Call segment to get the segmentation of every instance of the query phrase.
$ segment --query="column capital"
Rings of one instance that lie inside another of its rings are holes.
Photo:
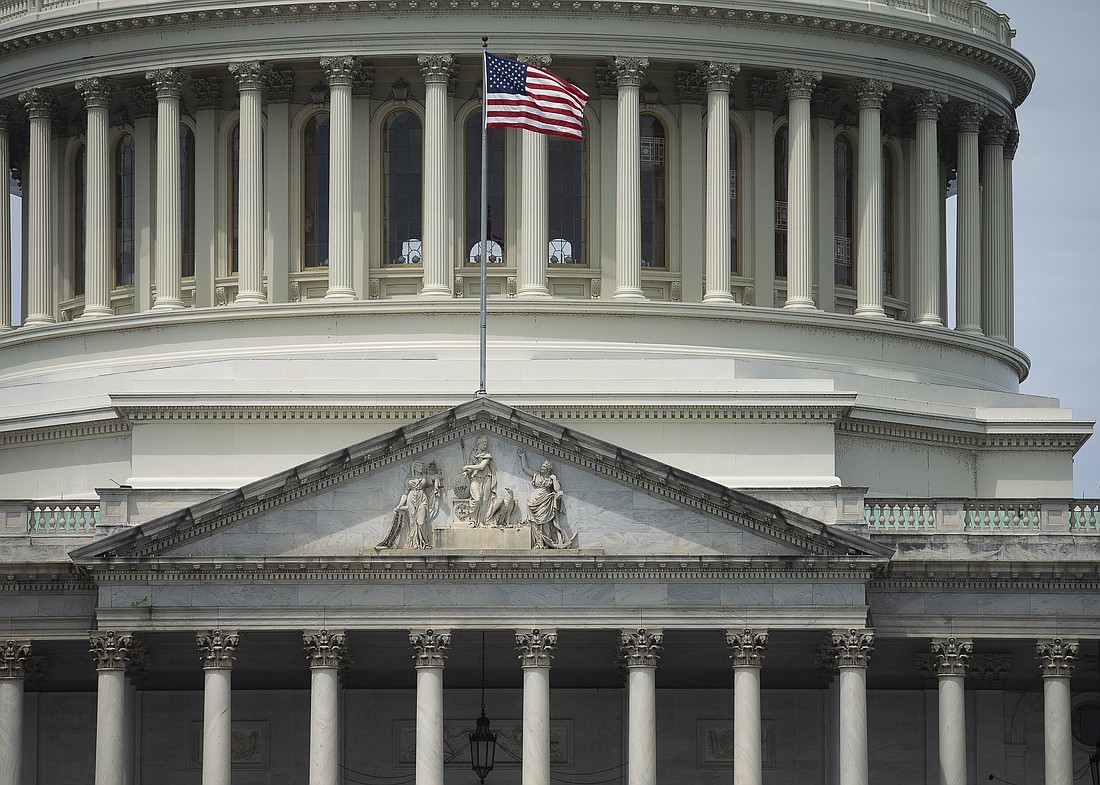
[[[958,126],[958,131],[961,133],[965,132],[976,133],[980,130],[982,120],[988,112],[988,108],[983,105],[972,103],[962,103],[956,109],[956,118]]]
[[[18,100],[25,105],[30,120],[41,119],[50,119],[55,101],[55,92],[48,88],[32,88],[18,94]]]
[[[194,99],[196,110],[220,109],[222,102],[222,96],[224,80],[219,76],[190,79],[190,86]]]
[[[622,631],[620,636],[619,651],[627,667],[656,667],[661,654],[663,639],[663,633],[659,631],[650,631],[644,628],[640,628],[635,631]]]
[[[884,102],[885,94],[892,89],[892,82],[871,78],[855,80],[852,84],[852,90],[856,94],[859,108],[862,109],[867,108],[881,110]]]
[[[235,652],[239,645],[239,634],[235,631],[225,631],[217,629],[196,633],[198,647],[202,657],[203,669],[232,669],[235,658]]]
[[[320,63],[325,75],[329,87],[340,86],[351,87],[357,72],[357,59],[353,56],[340,56],[322,59]]]
[[[981,141],[984,146],[1002,146],[1004,145],[1011,127],[1009,118],[995,113],[990,113],[984,118],[981,130],[982,136]]]
[[[0,132],[10,131],[15,129],[17,124],[17,117],[16,108],[10,103],[6,101],[0,101]]]
[[[916,120],[938,120],[941,109],[948,100],[948,94],[933,90],[921,90],[913,93],[910,98],[910,103]]]
[[[775,94],[777,86],[777,82],[771,79],[767,79],[759,77],[753,77],[749,82],[749,88],[748,92],[750,105],[753,110],[774,110]]]
[[[547,54],[518,54],[515,58],[519,61],[538,68],[544,69],[550,67],[552,60],[552,56]]]
[[[93,631],[90,635],[91,652],[97,671],[124,671],[130,666],[130,651],[134,644],[133,637],[129,634],[116,633],[114,630],[101,633]]]
[[[535,667],[548,668],[553,657],[553,652],[557,644],[557,631],[543,631],[537,628],[529,631],[516,631],[516,649],[519,653],[519,658],[523,667]]]
[[[443,668],[451,642],[451,633],[447,631],[435,631],[431,629],[427,629],[421,632],[410,631],[410,643],[414,650],[415,668]]]
[[[726,644],[733,667],[762,667],[764,655],[768,640],[768,632],[755,632],[750,628],[744,628],[739,631],[726,631]]]
[[[247,61],[230,65],[228,69],[237,81],[239,90],[243,91],[250,90],[262,91],[274,72],[271,67],[266,61]]]
[[[850,667],[867,667],[871,652],[873,651],[874,631],[870,629],[853,629],[842,632],[832,632],[830,639],[837,666],[841,668]]]
[[[1054,638],[1037,640],[1036,657],[1039,661],[1043,677],[1070,677],[1078,651],[1078,641],[1074,639]]]
[[[965,675],[973,649],[973,642],[969,640],[961,640],[955,637],[947,637],[945,638],[934,638],[931,642],[931,652],[935,670],[936,676],[961,676]]]
[[[303,637],[307,658],[310,668],[341,668],[345,666],[350,656],[350,651],[346,638],[346,634],[342,632],[331,632],[327,630],[322,630],[315,632],[304,632]]]
[[[740,71],[740,64],[712,61],[706,61],[700,66],[699,70],[708,91],[716,91],[729,92],[732,82]]]
[[[11,640],[6,640],[0,647],[0,679],[22,679],[27,675],[28,661],[32,654],[32,647],[30,643],[24,643]]]
[[[788,99],[802,99],[807,100],[811,99],[815,88],[822,78],[821,71],[793,70],[781,71],[780,78],[787,92]]]
[[[185,70],[178,68],[163,68],[155,70],[146,73],[146,79],[153,85],[157,99],[180,98],[182,90],[182,84],[187,75]]]
[[[425,83],[437,83],[448,84],[457,67],[453,55],[449,54],[432,54],[430,55],[420,55],[417,59]]]
[[[115,80],[105,77],[93,77],[74,83],[75,90],[81,94],[86,108],[109,108],[110,98],[116,87]]]
[[[649,64],[648,58],[626,57],[614,57],[609,64],[609,68],[615,79],[617,87],[640,87],[644,80]]]
[[[1004,150],[1004,158],[1007,160],[1014,160],[1020,139],[1020,133],[1016,128],[1009,131],[1005,141]]]

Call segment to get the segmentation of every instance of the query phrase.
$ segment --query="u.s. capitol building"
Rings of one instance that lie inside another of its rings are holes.
[[[1014,115],[1035,78],[1006,18],[980,0],[375,0],[324,2],[3,0],[0,4],[0,171],[12,170],[21,190],[23,258],[11,260],[6,199],[0,215],[0,785],[474,784],[466,738],[483,710],[498,736],[492,783],[818,785],[1015,783],[1070,785],[1087,769],[1100,733],[1099,501],[1072,499],[1072,457],[1093,430],[1052,399],[1019,394],[1030,360],[1014,346],[1012,164],[1019,138]],[[488,139],[489,244],[480,246],[481,35],[494,52],[548,69],[588,91],[584,141],[494,129]],[[479,389],[479,255],[488,256],[487,397]],[[947,210],[957,211],[955,279],[948,295]],[[17,280],[21,320],[7,308]]]

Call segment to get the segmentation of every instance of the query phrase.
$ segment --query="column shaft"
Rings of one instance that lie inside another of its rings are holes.
[[[941,785],[966,785],[967,780],[965,702],[964,675],[939,674],[938,679],[938,695],[940,778]]]
[[[839,682],[841,713],[840,722],[840,746],[839,755],[841,779],[842,785],[868,785],[868,766],[866,686],[866,670],[862,667],[841,667],[839,671]]]
[[[22,775],[24,679],[21,675],[17,677],[0,677],[0,785],[23,785]]]
[[[0,333],[12,330],[11,290],[13,277],[12,240],[11,229],[10,198],[0,199]],[[8,104],[0,103],[0,172],[11,172],[9,131],[12,109]]]
[[[549,253],[548,156],[548,139],[546,135],[524,130],[520,132],[521,158],[521,219],[519,235],[520,247],[517,268],[518,280],[517,297],[548,297],[550,293],[547,283],[547,268]]]
[[[730,136],[729,100],[730,81],[738,69],[725,64],[708,63],[704,70],[707,80],[706,192],[705,256],[706,264],[706,290],[703,298],[705,302],[735,302],[730,290],[731,274],[731,237],[729,144]]]
[[[443,785],[443,669],[439,667],[418,667],[416,673],[416,756],[415,769],[416,785]]]
[[[164,69],[147,75],[154,82],[157,91],[156,190],[155,264],[156,298],[152,310],[171,310],[183,308],[181,292],[182,258],[182,215],[180,181],[180,82],[183,74],[176,69]]]
[[[1004,141],[1007,130],[1007,122],[1004,117],[993,115],[987,118],[982,149],[982,173],[983,177],[982,204],[982,325],[984,334],[994,339],[1005,340],[1007,335],[1005,302],[1006,266],[1006,216],[1005,193]]]
[[[549,700],[549,667],[523,667],[522,763],[522,785],[550,785],[549,734],[550,707]],[[634,772],[633,761],[629,771]],[[630,779],[630,785],[634,785],[634,780]]]
[[[1004,286],[1005,296],[1005,304],[1006,340],[1010,343],[1014,343],[1014,212],[1013,181],[1013,160],[1019,140],[1019,132],[1011,131],[1005,147],[1004,167],[1005,199],[1005,282]],[[0,330],[4,329],[0,323]]]
[[[914,299],[914,322],[925,326],[942,327],[940,292],[940,263],[942,207],[943,196],[940,187],[938,148],[938,113],[946,98],[944,94],[926,91],[918,94],[914,102],[916,121],[917,172],[916,183],[916,287]]]
[[[628,785],[654,785],[656,781],[656,743],[655,667],[634,666],[628,668],[628,744]]]
[[[111,238],[112,216],[111,194],[110,151],[108,143],[109,124],[108,109],[104,106],[88,106],[87,113],[85,196],[86,211],[85,230],[85,303],[82,317],[95,318],[114,314],[110,303],[110,294],[113,272]]]
[[[957,164],[958,191],[957,200],[956,285],[956,331],[969,334],[981,334],[981,198],[978,161],[978,126],[986,110],[978,105],[966,104],[959,111],[959,121]]]
[[[1073,758],[1071,724],[1071,701],[1070,678],[1068,674],[1064,676],[1046,676],[1043,681],[1044,687],[1044,727],[1045,785],[1073,785]]]
[[[201,779],[202,785],[229,785],[231,778],[231,670],[220,668],[207,668],[204,672],[203,754],[202,775]]]
[[[309,785],[338,785],[341,781],[339,766],[339,673],[337,667],[312,667],[311,673]]]
[[[821,73],[795,71],[786,73],[789,103],[788,108],[789,138],[788,165],[788,238],[787,296],[784,307],[791,309],[814,309],[813,290],[812,153],[810,100],[814,86],[821,78]]]
[[[646,299],[641,288],[641,235],[639,91],[648,60],[636,58],[617,58],[611,63],[617,79],[616,190],[616,273],[617,283],[613,299]]]
[[[352,113],[351,108],[354,59],[349,57],[326,59],[321,63],[326,72],[330,89],[329,224],[329,285],[325,300],[354,300],[356,296],[353,278],[352,225]]]
[[[127,688],[125,670],[98,670],[96,751],[95,760],[95,785],[123,785],[124,781],[127,717]]]
[[[266,302],[264,291],[264,239],[262,98],[265,81],[269,78],[270,70],[264,63],[248,62],[231,66],[230,70],[238,80],[240,109],[239,116],[239,190],[237,195],[238,213],[238,290],[234,303],[247,306]]]
[[[882,167],[881,114],[884,94],[891,86],[877,80],[868,79],[857,82],[856,89],[859,96],[859,147],[857,181],[857,236],[856,261],[857,307],[854,315],[866,317],[886,317],[883,305],[883,285],[885,248]]]
[[[34,89],[20,94],[20,99],[27,107],[30,120],[29,139],[29,176],[25,196],[25,211],[28,216],[28,226],[26,238],[27,270],[27,312],[24,319],[24,327],[32,327],[52,324],[55,320],[51,299],[53,294],[50,193],[51,149],[50,151],[52,92],[42,89]]]
[[[760,668],[756,666],[734,666],[734,785],[762,785],[762,756],[760,702]]]
[[[450,265],[447,253],[447,182],[448,139],[447,84],[454,67],[453,58],[449,55],[431,55],[418,58],[425,80],[425,114],[423,156],[423,239],[422,248],[423,280],[421,295],[427,297],[448,298],[452,296],[448,273]]]

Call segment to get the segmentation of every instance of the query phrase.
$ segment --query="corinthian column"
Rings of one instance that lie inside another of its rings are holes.
[[[541,298],[550,296],[547,280],[547,267],[549,256],[548,155],[548,136],[523,129],[520,134],[521,170],[519,252],[517,268],[517,297]],[[552,61],[549,55],[521,55],[518,59],[538,68],[546,69]]]
[[[12,280],[10,198],[0,199],[0,334],[12,330],[11,292]],[[11,172],[10,142],[10,132],[14,126],[14,111],[12,106],[5,102],[0,102],[0,174]]]
[[[1055,638],[1037,641],[1036,655],[1042,672],[1044,689],[1044,715],[1045,785],[1072,785],[1073,781],[1070,678],[1078,650],[1078,641],[1069,639]]]
[[[892,88],[891,83],[873,79],[863,79],[854,83],[853,88],[858,98],[859,112],[859,144],[857,194],[857,307],[855,311],[856,316],[886,318],[883,303],[884,251],[881,114],[885,94]]]
[[[26,243],[28,264],[27,271],[27,314],[24,320],[24,327],[33,327],[51,324],[55,321],[53,310],[52,260],[50,194],[51,155],[50,151],[51,129],[51,112],[54,101],[54,92],[44,88],[35,88],[21,93],[17,96],[27,109],[30,123],[29,136],[29,181],[25,196],[28,219]]]
[[[130,663],[130,652],[133,642],[131,635],[108,631],[104,633],[93,632],[90,637],[91,650],[98,673],[95,774],[95,785],[123,785],[125,780],[128,719],[128,704],[126,670]]]
[[[610,67],[617,81],[616,196],[616,270],[617,284],[612,299],[645,300],[641,287],[641,237],[639,92],[649,61],[645,58],[618,57],[611,60]]]
[[[557,641],[557,632],[534,629],[530,631],[516,631],[517,648],[523,671],[522,764],[521,785],[550,785],[550,715],[549,680],[550,664]]]
[[[1004,341],[1007,335],[1005,302],[1006,262],[1006,223],[1004,145],[1009,129],[1009,120],[1002,115],[990,115],[985,118],[981,142],[983,183],[982,198],[982,330],[989,337]]]
[[[768,638],[767,633],[745,628],[736,632],[726,631],[726,641],[734,671],[734,785],[762,785],[762,745],[761,728],[760,673]]]
[[[231,780],[231,676],[236,650],[239,645],[239,635],[235,632],[212,630],[196,634],[198,647],[203,659],[204,677],[204,693],[202,785],[229,785]]]
[[[422,632],[410,632],[410,641],[413,648],[416,671],[416,742],[415,785],[442,785],[444,761],[443,736],[443,669],[451,641],[451,632],[440,632],[429,629]]]
[[[238,255],[238,290],[234,303],[244,305],[262,304],[266,301],[263,287],[264,279],[264,254],[262,97],[264,87],[272,72],[266,63],[253,61],[234,64],[228,68],[238,82],[240,110],[240,126],[238,214]]]
[[[113,225],[111,198],[109,132],[109,101],[115,85],[112,80],[105,78],[92,78],[76,83],[75,89],[83,95],[87,114],[85,196],[85,303],[81,318],[92,319],[113,315],[113,309],[110,304],[112,269],[111,229]]]
[[[447,254],[447,172],[448,138],[447,85],[456,67],[452,54],[421,55],[418,60],[425,82],[425,115],[423,153],[423,238],[422,249],[423,281],[420,296],[449,299],[452,295],[448,273],[451,264]]]
[[[345,633],[322,630],[315,633],[304,633],[304,642],[311,673],[310,730],[309,785],[338,785],[341,781],[339,766],[340,732],[339,709],[339,673],[348,656],[348,647]]]
[[[1006,340],[1010,343],[1014,343],[1014,225],[1013,168],[1013,162],[1019,142],[1019,132],[1014,129],[1008,133],[1004,149],[1005,207],[1005,302]],[[4,329],[0,323],[0,330]]]
[[[146,77],[155,87],[157,102],[157,148],[155,256],[156,264],[156,298],[152,310],[172,310],[184,308],[181,293],[182,259],[182,216],[180,182],[180,98],[182,81],[185,75],[181,69],[165,68],[147,73]]]
[[[840,710],[839,755],[840,782],[844,785],[868,785],[867,705],[866,696],[866,669],[873,646],[873,631],[868,629],[851,629],[845,632],[831,634],[831,642],[839,671],[838,678]]]
[[[351,181],[352,159],[352,114],[351,110],[352,84],[356,66],[355,57],[338,57],[321,60],[321,65],[325,72],[330,91],[329,220],[329,284],[325,300],[354,300],[356,296],[353,280]]]
[[[815,308],[812,292],[813,273],[812,264],[813,233],[812,212],[812,170],[810,104],[814,88],[822,77],[820,72],[792,70],[783,72],[782,79],[787,89],[789,134],[788,171],[788,237],[787,297],[784,308],[809,310]]]
[[[732,303],[734,299],[730,291],[731,271],[731,234],[729,156],[730,123],[729,114],[729,95],[731,82],[740,70],[737,64],[706,62],[702,70],[707,90],[706,185],[706,225],[705,237],[706,291],[703,298],[705,302]]]
[[[663,633],[639,629],[620,633],[620,653],[627,668],[628,680],[628,770],[627,785],[656,785],[656,730],[655,671],[661,652]]]
[[[958,110],[958,140],[957,163],[958,193],[957,197],[956,288],[956,330],[963,333],[981,335],[981,197],[978,161],[978,133],[987,108],[976,104],[962,104]]]
[[[0,647],[0,785],[22,785],[23,729],[23,710],[24,686],[27,662],[31,655],[31,644],[7,640]]]
[[[965,692],[964,687],[965,675],[973,647],[972,641],[949,637],[931,640],[931,649],[937,674],[938,692],[940,783],[944,785],[967,785]]]
[[[943,193],[939,186],[938,119],[940,110],[947,100],[947,94],[929,90],[917,92],[911,101],[916,122],[917,166],[916,189],[917,212],[916,231],[916,285],[914,300],[915,323],[926,326],[943,327],[940,298],[940,242]]]

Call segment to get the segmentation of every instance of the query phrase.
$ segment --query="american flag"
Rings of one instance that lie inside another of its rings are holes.
[[[521,62],[485,53],[486,95],[486,127],[518,127],[538,133],[558,135],[580,139],[583,135],[582,126],[583,109],[589,96],[578,87],[546,71]]]

